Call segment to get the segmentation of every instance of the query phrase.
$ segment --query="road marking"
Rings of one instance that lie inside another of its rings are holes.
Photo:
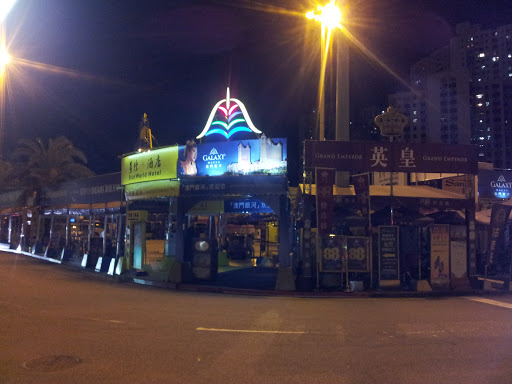
[[[259,333],[280,334],[305,334],[310,332],[300,331],[283,331],[261,330],[243,330],[229,329],[225,329],[207,328],[199,327],[195,329],[198,331],[225,332],[242,333]]]
[[[469,300],[484,303],[488,304],[505,308],[512,309],[512,304],[501,302],[499,301],[482,298],[476,297],[468,297],[465,299]]]
[[[92,318],[84,317],[80,317],[80,319],[85,320],[93,321],[110,323],[117,324],[125,324],[126,322],[121,320],[111,319]]]

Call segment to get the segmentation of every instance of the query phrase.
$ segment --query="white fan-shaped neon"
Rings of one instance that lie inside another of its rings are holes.
[[[230,103],[233,102],[237,104],[242,112],[242,113],[246,120],[248,127],[255,133],[260,134],[263,132],[256,128],[252,122],[246,109],[244,104],[240,100],[236,99],[230,97],[229,86],[227,89],[226,99],[221,100],[214,106],[212,110],[205,126],[203,130],[195,139],[199,139],[205,136],[208,130],[211,125],[214,118],[217,110],[221,105],[222,103],[226,102],[227,110],[230,110]],[[221,109],[224,111],[224,108]]]

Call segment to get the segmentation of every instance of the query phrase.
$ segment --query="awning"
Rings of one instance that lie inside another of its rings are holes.
[[[481,224],[490,225],[491,215],[492,209],[486,209],[488,210],[484,210],[477,212],[476,213],[476,221],[480,223]],[[512,205],[512,199],[508,200],[500,204],[507,205]],[[509,221],[512,220],[512,211],[509,217]]]
[[[180,186],[180,180],[160,180],[156,181],[149,181],[133,184],[125,185],[125,196],[127,201],[131,200],[146,199],[151,199],[165,197],[172,197],[179,196]]]
[[[467,199],[462,195],[426,186],[393,186],[393,192],[392,196],[390,186],[370,185],[370,195],[372,203],[385,204],[385,200],[393,199],[405,205],[414,205],[422,208],[431,209],[456,209],[454,210],[469,208],[475,204],[474,199]],[[353,186],[345,188],[341,187],[333,186],[333,190],[336,200],[341,200],[349,205],[355,200],[355,194]],[[316,185],[311,184],[311,195],[316,196]],[[304,189],[304,184],[299,185],[302,192]]]

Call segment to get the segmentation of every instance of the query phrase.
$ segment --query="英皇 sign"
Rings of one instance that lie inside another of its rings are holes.
[[[433,144],[370,142],[315,141],[307,139],[304,143],[304,159],[306,167],[320,167],[335,168],[339,171],[343,171],[398,172],[448,172],[453,173],[476,174],[478,169],[475,148],[470,145],[445,145]]]

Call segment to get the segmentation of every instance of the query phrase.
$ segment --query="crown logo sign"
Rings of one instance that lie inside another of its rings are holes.
[[[500,175],[498,179],[498,182],[506,182],[506,181],[503,175]]]
[[[211,152],[210,150],[210,155],[218,155],[218,151],[214,148],[212,148]]]

